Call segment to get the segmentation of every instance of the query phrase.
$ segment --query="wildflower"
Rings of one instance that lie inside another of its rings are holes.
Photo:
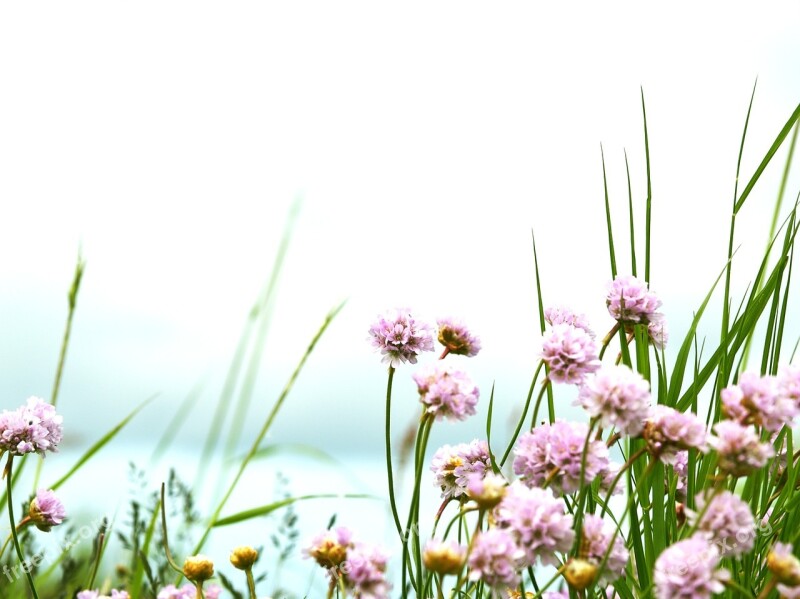
[[[4,410],[0,417],[0,454],[7,451],[14,455],[22,455],[33,452],[37,452],[44,457],[47,451],[55,452],[62,438],[62,417],[56,413],[54,406],[37,397],[29,397],[25,405],[12,412]]]
[[[543,361],[547,364],[549,371],[548,377],[551,381],[572,384],[581,384],[587,375],[598,370],[600,366],[596,344],[590,335],[584,330],[568,324],[562,323],[552,326],[544,335],[540,354]]]
[[[630,555],[620,534],[615,535],[616,529],[600,517],[594,514],[586,513],[583,518],[580,556],[598,565],[601,563],[607,551],[613,536],[614,542],[604,569],[599,575],[599,584],[609,584],[623,575]]]
[[[483,476],[492,470],[487,441],[475,439],[469,444],[465,443],[454,446],[445,445],[436,451],[432,459],[431,469],[435,475],[435,484],[441,488],[443,498],[458,498],[465,494],[470,475],[477,474]]]
[[[656,560],[654,573],[655,593],[657,599],[707,599],[714,593],[718,593],[724,590],[723,582],[729,578],[729,571],[718,569],[720,558],[718,548],[701,535],[695,535],[689,538],[667,547]]]
[[[709,445],[719,453],[718,465],[722,471],[735,476],[746,476],[755,470],[764,466],[775,453],[772,445],[761,441],[753,426],[749,425],[745,426],[735,421],[729,420],[723,420],[716,423],[713,429],[716,435],[709,438]]]
[[[100,595],[99,591],[93,590],[84,590],[77,593],[76,599],[130,599],[129,594],[125,591],[119,591],[113,588],[110,595]]]
[[[197,595],[196,587],[192,583],[187,583],[178,589],[174,584],[169,584],[158,592],[156,599],[195,599]],[[202,590],[206,599],[219,599],[221,592],[221,587],[212,584]]]
[[[780,392],[776,377],[768,375],[763,376],[750,372],[740,374],[737,385],[732,385],[722,390],[721,395],[723,413],[731,419],[735,420],[744,425],[751,424],[762,427],[771,432],[777,432],[785,425],[791,425],[792,419],[797,415],[798,407],[795,401],[791,397]]]
[[[641,431],[650,409],[651,399],[648,382],[638,373],[623,365],[603,366],[595,375],[587,380],[581,388],[577,400],[591,416],[599,418],[602,425],[606,427],[614,426],[622,433],[636,437]]]
[[[61,524],[66,516],[65,508],[52,490],[39,489],[36,494],[35,498],[31,501],[29,508],[29,517],[38,529],[48,533],[53,526]]]
[[[258,558],[258,551],[250,546],[239,546],[234,549],[231,554],[230,559],[231,564],[236,568],[240,570],[250,570]]]
[[[468,477],[466,492],[469,498],[476,502],[482,509],[490,509],[497,505],[506,494],[507,483],[504,477],[492,472],[490,472],[484,475],[476,473],[472,474]]]
[[[588,320],[584,314],[578,314],[565,307],[558,306],[549,307],[544,310],[544,317],[546,322],[551,325],[562,324],[567,324],[583,330],[593,339],[595,339],[595,333],[588,324]]]
[[[676,453],[672,466],[673,469],[677,478],[676,487],[676,497],[685,502],[688,482],[688,451],[683,450]],[[709,439],[709,444],[711,443],[711,439]]]
[[[412,376],[417,384],[420,395],[420,400],[426,408],[426,413],[434,415],[436,419],[449,418],[457,420],[463,420],[476,412],[475,407],[478,401],[479,391],[467,374],[452,365],[441,361],[424,366]]]
[[[648,325],[648,334],[650,341],[657,349],[661,350],[665,348],[669,338],[668,328],[665,316],[660,313],[655,313],[651,315]]]
[[[596,577],[598,568],[597,564],[591,561],[579,558],[571,558],[567,563],[563,574],[569,585],[576,590],[582,591],[588,587]]]
[[[497,526],[510,532],[520,548],[524,551],[524,565],[533,565],[538,558],[544,564],[556,565],[558,562],[556,552],[568,552],[574,540],[573,521],[572,515],[567,513],[566,505],[563,499],[555,497],[550,489],[524,487],[518,480],[508,486],[506,495],[493,512]]]
[[[520,579],[518,571],[520,559],[524,557],[525,552],[517,545],[513,537],[508,531],[498,528],[492,528],[484,532],[480,532],[474,540],[473,546],[468,558],[468,565],[470,569],[469,579],[474,581],[482,580],[491,587],[498,590],[508,587],[516,587]]]
[[[606,302],[609,313],[617,321],[628,324],[647,324],[651,321],[662,303],[658,297],[648,289],[647,283],[640,280],[630,275],[620,275],[608,284]]]
[[[481,347],[479,338],[471,333],[461,321],[453,318],[443,318],[437,320],[438,327],[438,340],[445,348],[446,353],[474,357],[480,351]]]
[[[195,582],[202,582],[211,578],[214,574],[214,565],[210,558],[204,555],[199,554],[194,556],[190,556],[185,559],[183,569],[184,576],[189,580]]]
[[[697,526],[698,531],[704,531],[710,534],[710,539],[719,547],[722,557],[738,556],[749,551],[753,548],[755,532],[755,521],[749,506],[738,497],[729,491],[725,490],[715,495],[705,510],[706,500],[701,492],[696,497],[697,511],[686,510],[690,524],[694,526],[697,522],[700,513],[704,513]]]
[[[466,555],[466,548],[453,541],[441,541],[432,539],[426,544],[422,557],[425,568],[433,572],[444,575],[453,574],[457,574],[461,569],[465,561]]]
[[[348,553],[346,561],[342,563],[341,570],[344,576],[346,586],[354,591],[354,596],[365,599],[388,599],[390,586],[385,576],[387,557],[378,547],[358,543]]]
[[[572,493],[581,486],[582,455],[589,431],[587,424],[557,421],[552,424],[541,425],[520,437],[514,450],[515,456],[513,470],[528,487],[540,486],[547,482],[560,493]],[[609,466],[607,446],[601,441],[593,440],[588,443],[585,462],[583,483],[589,483]]]
[[[303,550],[303,554],[307,557],[311,557],[322,567],[327,569],[336,568],[346,559],[348,550],[353,546],[352,536],[352,532],[345,527],[337,527],[336,529],[324,531],[313,538],[309,546]]]
[[[382,361],[395,368],[405,362],[416,363],[418,355],[423,351],[433,351],[434,347],[429,325],[414,319],[407,309],[396,309],[379,316],[377,321],[370,327],[369,332],[373,345],[383,356]]]
[[[780,394],[794,401],[795,405],[800,409],[800,367],[789,364],[783,366],[778,373],[776,381]]]
[[[766,561],[767,568],[771,571],[777,580],[781,583],[792,587],[800,585],[800,560],[794,556],[792,545],[778,542],[776,542],[768,554]]]
[[[705,425],[693,412],[683,413],[663,405],[655,405],[651,410],[642,434],[646,441],[651,454],[667,463],[672,463],[676,456],[677,450],[693,448],[705,452],[707,448],[707,434]]]

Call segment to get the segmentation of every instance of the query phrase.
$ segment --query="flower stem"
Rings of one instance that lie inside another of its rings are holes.
[[[255,587],[255,583],[251,568],[249,568],[245,571],[248,584],[249,595],[250,599],[257,599],[256,591]]]
[[[39,599],[30,570],[22,552],[17,534],[13,510],[12,485],[12,476],[13,460],[14,454],[9,453],[7,463],[5,469],[5,474],[7,482],[7,489],[8,509],[11,533],[15,549],[22,568],[25,572],[26,576],[32,595],[34,599]]]

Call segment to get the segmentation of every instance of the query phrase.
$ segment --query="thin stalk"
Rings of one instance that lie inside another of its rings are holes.
[[[8,509],[11,533],[13,539],[13,543],[22,568],[25,572],[30,589],[34,599],[39,599],[30,570],[22,552],[17,533],[13,509],[12,486],[12,478],[13,460],[14,454],[9,453],[4,472],[4,476],[6,477],[7,485]]]

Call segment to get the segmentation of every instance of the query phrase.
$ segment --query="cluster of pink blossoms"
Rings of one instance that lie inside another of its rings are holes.
[[[476,440],[469,443],[464,443],[453,446],[445,445],[438,449],[433,456],[431,469],[434,474],[436,486],[441,489],[443,498],[448,499],[460,497],[466,493],[468,484],[471,476],[476,474],[482,477],[492,470],[488,444],[485,440]]]
[[[437,420],[445,418],[457,420],[463,420],[476,413],[475,407],[479,397],[479,390],[466,373],[451,364],[441,361],[423,366],[413,376],[420,394],[420,400],[425,407],[426,413],[434,415]]]
[[[437,320],[438,330],[437,339],[445,348],[446,353],[471,357],[476,356],[481,348],[480,339],[470,331],[461,320],[453,318],[443,318]]]
[[[30,397],[24,405],[13,411],[4,410],[0,417],[0,456],[7,451],[13,455],[22,455],[35,452],[43,456],[48,452],[57,451],[57,447],[62,438],[62,417],[56,413],[54,406],[37,397]]]
[[[66,516],[66,512],[62,503],[52,490],[39,489],[29,506],[29,517],[36,527],[44,532],[49,532],[53,526],[61,524]]]
[[[157,595],[157,599],[194,599],[198,596],[196,586],[190,583],[187,583],[180,587],[177,587],[173,584],[168,585],[159,591]],[[221,595],[222,590],[220,586],[211,584],[203,588],[203,594],[206,599],[218,599]]]
[[[598,566],[602,561],[614,536],[614,541],[604,570],[598,574],[598,583],[603,584],[608,584],[623,576],[630,555],[620,534],[615,535],[615,527],[610,523],[604,520],[599,516],[590,513],[584,515],[582,525],[581,556]]]
[[[750,551],[753,547],[755,532],[755,521],[748,504],[729,491],[725,490],[713,496],[707,508],[703,492],[696,496],[696,511],[687,510],[688,520],[691,525],[697,525],[697,530],[707,532],[711,541],[718,546],[723,557],[738,556]],[[702,512],[702,517],[698,523],[698,518]]]
[[[741,374],[737,383],[722,390],[721,395],[723,411],[728,418],[744,425],[752,424],[771,432],[777,432],[785,425],[791,426],[793,420],[800,410],[793,388],[797,383],[791,369],[784,369],[778,377],[747,372]]]
[[[640,324],[647,325],[650,340],[658,349],[663,349],[668,341],[668,331],[665,315],[657,311],[663,302],[649,289],[647,283],[631,275],[620,275],[608,284],[606,302],[609,313],[612,317],[628,329],[631,325]]]
[[[551,326],[544,334],[540,354],[541,358],[547,365],[549,370],[548,378],[554,382],[581,385],[588,375],[598,370],[600,365],[596,343],[591,335],[581,328],[562,322]]]
[[[305,556],[313,558],[321,566],[327,570],[331,586],[335,585],[340,576],[344,582],[345,587],[353,592],[354,596],[366,599],[388,599],[391,586],[386,579],[386,569],[388,556],[378,547],[353,540],[353,536],[350,530],[344,527],[340,527],[335,530],[326,530],[317,535],[303,551]]]
[[[413,364],[417,363],[417,356],[424,351],[433,351],[433,340],[430,326],[426,323],[417,321],[407,309],[393,309],[379,316],[377,321],[370,327],[369,333],[372,344],[383,356],[382,361],[387,363],[392,367],[396,368],[402,363],[409,362]]]
[[[724,583],[730,576],[728,571],[720,568],[720,553],[718,547],[710,542],[703,532],[671,545],[662,552],[656,561],[654,572],[655,593],[656,599],[673,599],[677,597],[702,599],[709,598],[712,594],[724,591]]]
[[[101,595],[99,590],[87,590],[81,591],[76,595],[76,599],[130,599],[129,594],[125,591],[120,591],[112,588],[109,595]]]
[[[579,391],[578,401],[590,416],[598,418],[601,425],[605,427],[614,427],[624,434],[635,436],[640,433],[651,408],[650,384],[638,373],[623,365],[603,366],[595,376],[586,381]]]

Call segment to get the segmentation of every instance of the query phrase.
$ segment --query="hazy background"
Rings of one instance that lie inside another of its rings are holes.
[[[565,303],[588,314],[601,335],[611,324],[602,302],[608,276],[600,146],[605,150],[621,272],[628,271],[624,148],[628,152],[639,227],[644,221],[645,176],[640,85],[647,101],[653,184],[653,289],[662,297],[674,339],[681,339],[692,313],[724,264],[737,154],[749,96],[759,78],[742,170],[746,181],[800,99],[800,6],[795,2],[753,3],[561,4],[446,2],[422,3],[104,2],[3,4],[0,17],[0,408],[14,408],[31,394],[49,397],[67,308],[65,299],[79,246],[87,262],[59,401],[67,432],[64,451],[84,449],[144,398],[159,395],[116,442],[122,479],[126,458],[145,460],[168,419],[191,389],[200,384],[201,400],[179,437],[183,452],[197,453],[248,311],[268,277],[291,202],[303,199],[280,285],[244,445],[250,440],[328,309],[345,297],[349,303],[321,342],[273,429],[272,440],[309,443],[347,459],[380,460],[385,369],[366,341],[368,325],[385,308],[405,304],[427,317],[462,315],[483,339],[484,351],[467,364],[484,393],[480,414],[471,424],[437,426],[431,446],[480,436],[491,383],[496,382],[498,436],[524,397],[534,368],[537,330],[530,231],[536,235],[546,303]],[[763,249],[785,153],[781,151],[738,221],[737,289],[743,292]],[[396,382],[397,435],[418,410],[409,367],[402,367]],[[800,185],[796,169],[786,190],[791,205]],[[798,337],[798,318],[790,314],[791,343]],[[366,476],[380,489],[380,473]]]

